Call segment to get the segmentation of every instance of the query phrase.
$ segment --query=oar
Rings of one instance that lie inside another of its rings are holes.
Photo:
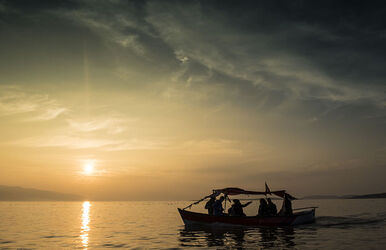
[[[188,209],[186,208],[191,208],[193,204],[194,205],[195,205],[212,196],[214,194],[209,194],[211,195],[206,196],[203,198],[197,201],[196,201],[182,209],[183,210]]]
[[[316,209],[314,208],[319,208],[317,207],[302,207],[304,208],[299,208],[293,209],[293,211],[296,210],[300,210],[305,209],[312,208]]]

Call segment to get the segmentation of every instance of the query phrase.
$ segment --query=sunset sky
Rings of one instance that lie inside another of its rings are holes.
[[[272,189],[285,189],[296,196],[315,194],[362,194],[386,191],[386,5],[381,1],[348,1],[346,5],[335,1],[59,1],[17,1],[0,1],[0,185],[18,186],[79,194],[91,199],[133,200],[152,199],[194,199],[205,195],[215,188],[234,186],[249,189],[263,190],[265,180]]]

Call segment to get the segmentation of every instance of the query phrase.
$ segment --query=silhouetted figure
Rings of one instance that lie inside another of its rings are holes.
[[[219,199],[214,202],[213,209],[213,214],[216,215],[223,215],[223,210],[224,210],[222,206],[222,203],[224,200],[225,199],[224,196],[221,196]]]
[[[267,198],[268,204],[268,214],[271,216],[276,216],[277,214],[277,208],[275,204],[274,204],[270,198]]]
[[[268,216],[268,205],[265,199],[261,198],[260,201],[259,209],[258,212],[258,216]]]
[[[245,204],[241,204],[239,200],[238,199],[234,199],[231,207],[228,211],[229,215],[234,216],[246,216],[244,212],[243,211],[243,207],[245,207],[252,203],[253,202],[248,202]]]
[[[288,195],[285,194],[284,197],[283,204],[281,209],[279,213],[279,215],[284,216],[291,216],[293,214],[292,207],[292,203]]]
[[[211,215],[213,215],[214,206],[215,200],[216,202],[215,196],[212,196],[209,201],[205,204],[205,209],[209,210],[208,211],[208,214]]]

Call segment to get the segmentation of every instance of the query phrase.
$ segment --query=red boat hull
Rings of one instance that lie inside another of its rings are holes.
[[[186,210],[178,209],[182,219],[186,225],[202,224],[209,225],[232,225],[255,226],[286,226],[303,224],[310,223],[314,222],[315,218],[315,209],[295,213],[291,216],[276,216],[270,217],[248,216],[239,217],[235,216],[216,216],[205,214],[187,211]]]

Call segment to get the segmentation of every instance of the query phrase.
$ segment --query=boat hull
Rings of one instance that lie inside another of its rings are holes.
[[[250,216],[220,216],[216,216],[200,213],[193,212],[180,209],[178,210],[185,225],[189,226],[192,225],[231,225],[254,226],[288,226],[311,223],[315,221],[315,209],[313,209],[295,213],[291,216],[274,216],[270,217]]]

